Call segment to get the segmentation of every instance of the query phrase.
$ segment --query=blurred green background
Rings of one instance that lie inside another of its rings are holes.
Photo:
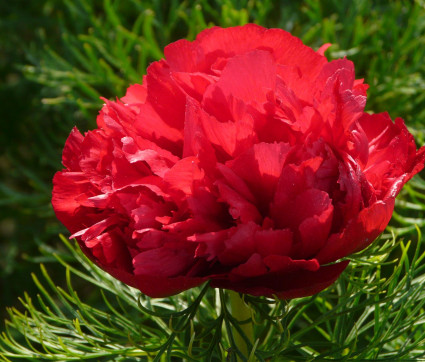
[[[140,81],[149,63],[161,57],[163,46],[180,38],[193,39],[200,30],[213,25],[230,26],[253,22],[268,27],[278,27],[290,31],[315,49],[327,41],[333,44],[326,54],[329,58],[347,57],[355,63],[357,78],[364,78],[371,87],[368,93],[367,109],[375,112],[388,111],[393,118],[403,117],[419,144],[424,144],[425,114],[425,2],[421,0],[370,1],[366,0],[275,1],[235,0],[166,1],[62,0],[15,0],[0,2],[0,296],[0,314],[4,318],[6,306],[15,305],[22,291],[35,292],[29,273],[39,270],[39,262],[50,263],[51,270],[61,267],[43,250],[62,247],[57,234],[67,232],[55,219],[50,203],[52,177],[61,167],[61,152],[65,140],[74,124],[82,131],[95,127],[95,117],[102,104],[100,96],[111,98],[124,96],[127,85]],[[424,205],[414,208],[398,208],[391,229],[407,238],[414,236],[414,223],[423,226]]]

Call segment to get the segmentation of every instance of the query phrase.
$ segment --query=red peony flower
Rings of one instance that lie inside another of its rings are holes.
[[[353,63],[346,59],[328,61],[323,55],[326,45],[316,52],[288,33],[279,29],[267,29],[252,24],[241,27],[207,29],[192,42],[181,40],[165,47],[165,58],[150,65],[142,84],[131,85],[125,96],[116,102],[107,100],[97,119],[98,128],[83,135],[74,127],[63,150],[64,170],[55,174],[52,203],[57,216],[77,240],[86,255],[111,275],[153,297],[168,296],[209,281],[213,287],[225,288],[248,294],[290,298],[313,295],[333,283],[349,262],[337,260],[365,248],[383,231],[391,217],[395,198],[404,184],[424,167],[425,147],[417,151],[413,138],[399,117],[394,123],[386,113],[370,115],[364,112],[367,84],[355,79]]]

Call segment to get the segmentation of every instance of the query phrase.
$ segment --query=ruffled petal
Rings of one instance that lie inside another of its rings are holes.
[[[312,270],[304,269],[302,262],[293,272],[283,271],[281,274],[277,273],[270,273],[257,277],[251,277],[238,280],[231,280],[220,277],[213,279],[210,284],[213,287],[229,289],[242,293],[254,295],[271,297],[276,296],[281,299],[289,299],[313,295],[325,289],[331,285],[345,269],[349,262],[345,261],[339,263],[323,266],[316,270]],[[309,267],[309,264],[304,265]]]
[[[386,227],[391,217],[394,207],[394,199],[390,198],[385,201],[379,201],[369,207],[364,209],[359,212],[358,216],[348,222],[348,224],[341,233],[331,235],[321,250],[317,253],[316,258],[323,264],[335,261],[343,257],[351,254],[364,248],[373,242]]]

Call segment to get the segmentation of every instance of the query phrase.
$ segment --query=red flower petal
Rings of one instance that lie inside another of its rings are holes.
[[[317,271],[299,269],[291,273],[285,271],[281,274],[277,273],[270,273],[262,276],[246,278],[238,281],[218,278],[212,280],[210,285],[213,287],[229,289],[239,292],[253,295],[273,297],[275,295],[282,299],[288,299],[307,296],[315,294],[331,285],[338,277],[348,265],[348,261],[338,263],[326,266],[321,266]]]
[[[204,97],[205,107],[214,112],[214,108],[218,105],[209,102],[215,102],[216,97],[215,94],[221,92],[226,99],[231,95],[247,103],[254,101],[259,104],[266,102],[266,93],[270,90],[274,90],[276,78],[276,65],[273,56],[269,52],[261,50],[256,50],[251,52],[231,58],[227,63],[218,81],[213,85],[208,88]]]
[[[226,202],[229,206],[229,212],[233,219],[238,220],[243,223],[246,223],[251,221],[261,223],[262,217],[255,205],[248,201],[241,195],[237,192],[221,181],[216,181],[216,186],[217,184],[219,190],[220,200]]]
[[[147,87],[140,84],[133,84],[128,88],[125,96],[121,98],[122,101],[128,104],[141,104],[145,102],[146,101],[147,93]]]
[[[289,145],[285,143],[275,143],[271,144],[263,143],[258,143],[241,155],[227,164],[233,171],[236,174],[244,180],[250,188],[251,192],[256,195],[257,201],[261,204],[260,208],[264,208],[268,206],[268,202],[272,199],[288,153],[290,149]]]
[[[93,194],[96,189],[89,183],[85,175],[80,172],[59,172],[55,174],[53,181],[52,204],[56,214],[56,216],[68,229],[72,233],[78,232],[93,220],[93,224],[99,220],[99,215],[95,215],[93,211],[93,215],[90,215],[90,209],[86,209],[82,208],[80,202],[76,200],[80,195],[89,194]]]
[[[188,157],[181,160],[174,165],[164,176],[164,181],[168,183],[173,190],[177,190],[181,191],[186,195],[192,194],[193,190],[193,185],[195,181],[199,181],[203,180],[205,175],[203,171],[199,167],[199,160],[195,157]]]
[[[283,299],[289,299],[306,296],[313,295],[328,287],[335,282],[335,281],[348,265],[349,261],[345,261],[327,266],[323,266],[317,271],[305,271],[297,272],[293,277],[291,285],[286,288],[287,289],[276,293],[277,297]]]
[[[255,247],[257,252],[263,257],[271,255],[288,255],[291,249],[292,244],[293,240],[292,233],[289,229],[269,229],[265,230],[260,230],[256,232],[255,237]]]
[[[385,228],[390,220],[394,206],[394,199],[390,198],[384,202],[379,201],[367,208],[361,210],[357,217],[349,222],[345,229],[340,233],[332,235],[316,256],[321,264],[332,262],[340,258],[351,254],[364,248],[374,241]]]
[[[261,256],[255,253],[250,256],[250,257],[246,262],[232,269],[231,274],[234,275],[244,277],[256,277],[267,273],[268,269],[264,263]]]
[[[144,251],[137,255],[133,259],[134,273],[136,276],[143,275],[154,275],[162,277],[172,277],[184,274],[194,262],[193,254],[194,250],[193,245],[188,243],[181,243],[173,247],[169,246],[169,242],[167,245],[161,248]]]
[[[265,263],[269,268],[271,272],[293,272],[298,270],[302,270],[315,271],[319,270],[320,266],[316,259],[307,260],[301,259],[303,260],[296,260],[291,258],[287,256],[277,255],[270,255],[264,258]]]
[[[79,156],[81,152],[81,145],[84,139],[84,138],[75,126],[71,132],[65,144],[62,157],[62,162],[65,167],[70,170],[76,171],[80,171],[79,160]]]
[[[243,263],[248,260],[250,256],[254,253],[255,249],[255,233],[259,227],[254,222],[250,222],[246,224],[241,224],[236,227],[225,241],[225,248],[222,253],[218,256],[220,263],[227,265],[233,265]]]

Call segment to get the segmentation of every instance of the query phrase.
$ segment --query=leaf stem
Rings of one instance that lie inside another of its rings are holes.
[[[240,294],[236,292],[229,290],[228,293],[230,300],[231,312],[232,316],[239,324],[239,328],[233,327],[233,335],[236,346],[243,355],[248,359],[250,353],[250,349],[253,344],[254,336],[253,330],[252,315],[251,309],[244,301]],[[251,343],[248,346],[247,340]],[[244,336],[239,333],[242,332]],[[238,362],[240,359],[238,356]]]

